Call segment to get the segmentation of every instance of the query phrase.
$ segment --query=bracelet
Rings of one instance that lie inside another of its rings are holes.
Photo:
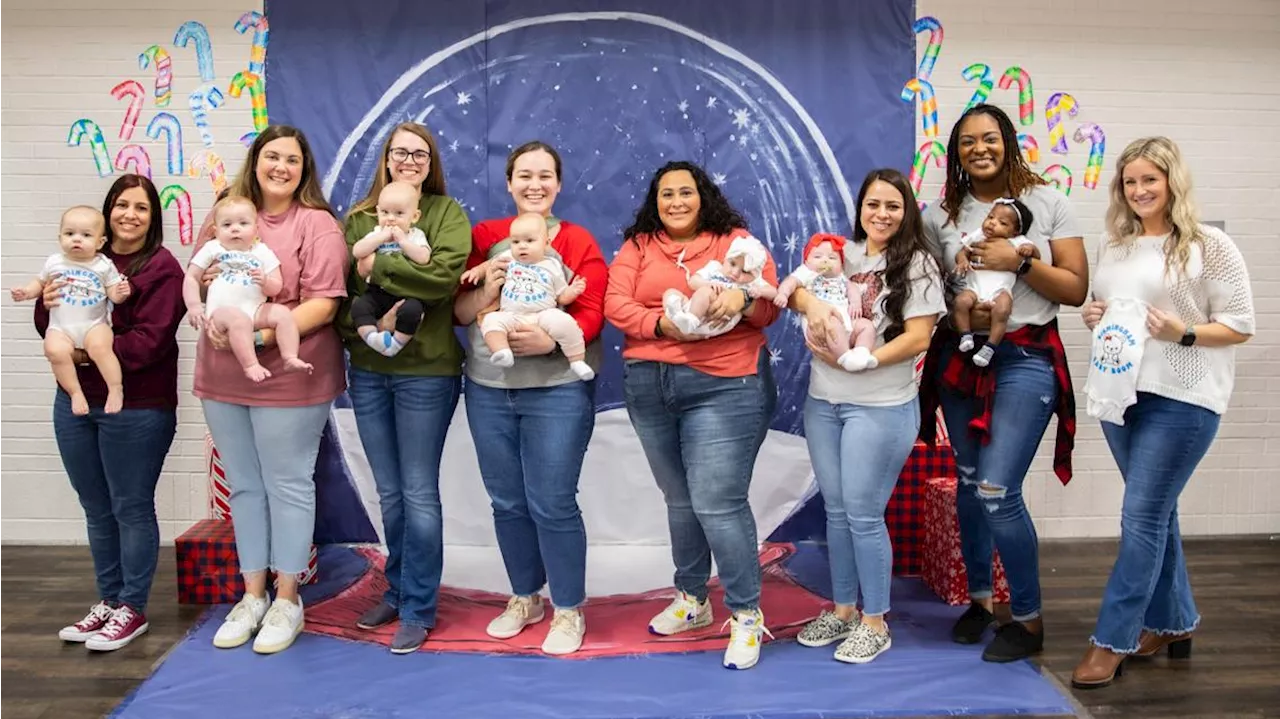
[[[744,296],[744,300],[743,311],[745,312],[750,306],[754,299],[751,294],[747,289],[743,288],[741,290]]]
[[[654,332],[655,338],[660,338],[665,337],[661,326],[661,322],[662,318],[660,316],[655,324]]]

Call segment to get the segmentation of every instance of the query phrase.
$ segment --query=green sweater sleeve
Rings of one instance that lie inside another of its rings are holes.
[[[414,263],[401,254],[378,254],[375,258],[371,281],[395,296],[417,298],[429,307],[444,301],[452,302],[471,247],[471,224],[463,209],[454,199],[446,196],[425,195],[419,205],[422,215],[416,225],[426,234],[431,250],[431,260],[426,266]],[[347,242],[353,245],[372,227],[364,227],[362,232],[353,238],[352,233],[362,228],[353,225],[348,227]]]

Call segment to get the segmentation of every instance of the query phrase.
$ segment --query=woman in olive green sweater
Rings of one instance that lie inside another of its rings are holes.
[[[350,353],[349,389],[361,441],[378,487],[385,539],[389,552],[385,572],[389,587],[381,602],[358,619],[357,626],[368,630],[400,619],[391,647],[392,653],[410,653],[421,647],[435,623],[443,553],[439,471],[446,434],[459,398],[463,352],[453,332],[453,299],[471,247],[471,225],[461,206],[447,195],[435,139],[423,125],[406,122],[396,127],[383,147],[374,181],[366,198],[350,210],[345,222],[345,237],[350,248],[378,224],[375,205],[382,188],[391,181],[404,181],[421,189],[417,226],[426,236],[431,249],[430,262],[419,266],[400,253],[375,253],[355,264],[348,280],[348,298],[339,316],[339,327]],[[368,290],[370,282],[396,296],[420,300],[426,308],[421,325],[404,349],[391,358],[378,353],[357,335],[350,316],[350,302]]]

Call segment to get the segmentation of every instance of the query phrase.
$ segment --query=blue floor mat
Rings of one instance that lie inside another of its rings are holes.
[[[893,648],[870,664],[852,667],[832,660],[833,647],[812,649],[787,641],[766,644],[758,667],[740,672],[722,669],[719,653],[626,656],[579,661],[531,657],[422,652],[394,657],[384,647],[309,634],[302,635],[291,649],[273,656],[258,656],[247,646],[234,650],[216,650],[210,640],[230,607],[215,607],[171,653],[161,667],[112,715],[124,719],[217,719],[236,717],[379,719],[421,717],[602,719],[615,717],[788,719],[986,714],[1073,714],[1069,700],[1030,663],[992,664],[980,660],[981,645],[963,647],[948,641],[949,627],[962,610],[942,604],[918,580],[894,579]]]

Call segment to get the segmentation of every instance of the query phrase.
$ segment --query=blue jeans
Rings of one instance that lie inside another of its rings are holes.
[[[756,374],[729,378],[710,375],[686,366],[644,361],[624,365],[625,401],[631,421],[667,505],[676,588],[703,601],[707,597],[713,554],[725,592],[725,605],[732,611],[754,610],[759,606],[761,578],[756,527],[747,496],[756,458],[778,398],[766,354],[762,350]]]
[[[491,500],[497,539],[514,595],[528,596],[536,593],[549,583],[553,606],[563,609],[577,608],[585,602],[586,532],[576,497],[582,463],[595,423],[594,382],[573,382],[551,387],[510,390],[489,388],[467,380],[464,386],[467,415],[483,480]]]
[[[804,428],[813,470],[822,494],[827,521],[827,538],[834,602],[855,607],[861,588],[864,614],[878,616],[889,612],[893,555],[884,513],[904,465],[914,445],[920,426],[920,405],[915,398],[903,405],[882,407],[832,403],[808,397],[804,412]]]
[[[56,392],[53,409],[53,421],[56,441],[67,475],[84,511],[99,597],[108,602],[126,604],[140,612],[145,611],[156,567],[159,544],[159,532],[155,509],[155,488],[176,431],[176,409],[125,409],[115,414],[105,414],[101,407],[94,407],[87,416],[73,415],[69,396],[60,389]]]
[[[314,534],[316,501],[314,471],[322,434],[329,417],[331,402],[299,407],[245,406],[204,399],[202,403],[207,425],[221,457],[231,489],[230,504],[241,572],[246,574],[271,569],[284,574],[297,574],[306,570]]]
[[[385,538],[389,554],[384,570],[389,587],[383,598],[388,605],[398,608],[401,624],[434,628],[443,563],[442,515],[439,488],[440,467],[446,435],[459,398],[461,379],[455,376],[418,376],[375,373],[353,367],[349,369],[349,391],[361,441],[378,489]]]
[[[1119,552],[1106,588],[1092,642],[1120,653],[1136,652],[1142,628],[1160,634],[1178,634],[1193,631],[1200,619],[1191,593],[1176,514],[1178,497],[1211,444],[1218,430],[1220,417],[1210,410],[1153,394],[1139,392],[1136,403],[1126,410],[1124,426],[1102,422],[1103,432],[1125,482]]]
[[[957,510],[962,552],[971,598],[980,599],[992,596],[993,541],[1000,554],[1010,587],[1012,616],[1015,621],[1028,621],[1039,616],[1041,609],[1037,534],[1022,495],[1023,482],[1056,406],[1058,389],[1050,357],[1005,341],[998,346],[992,365],[997,374],[997,387],[991,421],[990,442],[984,446],[970,434],[967,423],[981,412],[980,401],[964,398],[942,389],[940,399],[958,470]]]

